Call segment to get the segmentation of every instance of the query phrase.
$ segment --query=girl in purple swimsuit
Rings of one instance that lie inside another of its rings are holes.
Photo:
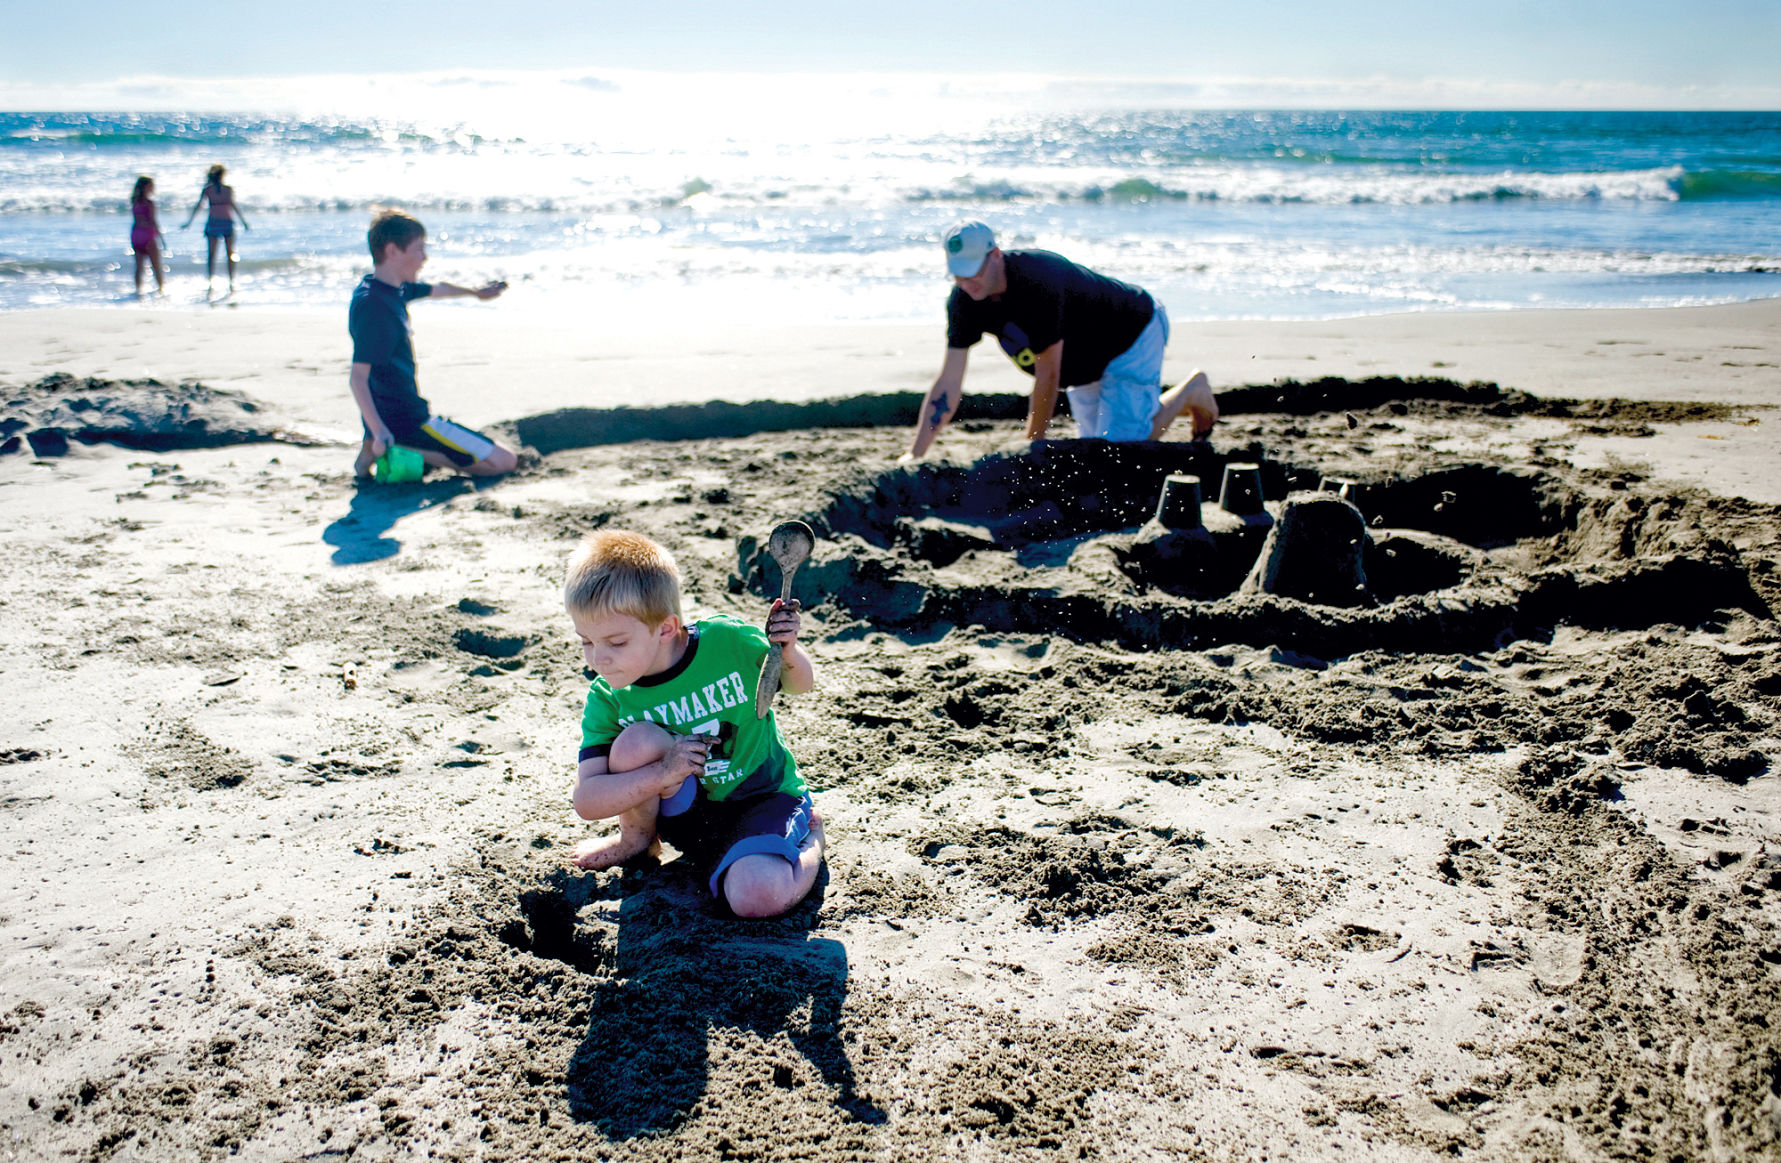
[[[207,283],[214,279],[214,268],[219,244],[226,247],[229,288],[233,294],[235,266],[238,256],[233,243],[234,231],[234,218],[239,218],[244,229],[250,228],[234,199],[232,187],[223,184],[224,166],[217,164],[209,167],[206,183],[181,229],[188,228],[201,207],[208,203],[208,217],[203,231],[208,243]]]
[[[132,223],[130,241],[135,257],[135,284],[137,297],[141,297],[143,286],[143,270],[146,262],[152,270],[157,293],[164,292],[160,245],[163,240],[156,218],[156,211],[152,196],[155,190],[153,178],[142,174],[135,182],[131,197]]]

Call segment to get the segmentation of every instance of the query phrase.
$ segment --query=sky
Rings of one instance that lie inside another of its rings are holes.
[[[137,0],[81,0],[76,21],[66,9],[36,0],[0,0],[0,109],[92,108],[121,81],[214,78],[236,81],[335,74],[388,77],[441,70],[635,70],[672,73],[939,73],[966,82],[989,75],[1023,74],[1083,79],[1165,95],[1185,104],[1459,107],[1779,108],[1781,7],[1777,0],[1322,0],[1225,0],[894,0],[881,6],[822,0],[582,0],[515,0],[509,5],[453,0],[395,4],[374,0],[241,0],[152,7]]]

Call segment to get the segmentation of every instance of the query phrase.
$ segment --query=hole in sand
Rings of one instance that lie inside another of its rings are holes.
[[[499,930],[498,937],[503,943],[542,958],[561,962],[584,972],[597,972],[610,958],[604,935],[597,930],[585,927],[578,929],[576,906],[559,891],[534,890],[521,893],[518,903],[524,920],[511,920]]]
[[[530,644],[530,639],[523,635],[512,635],[473,629],[459,629],[454,634],[454,643],[460,651],[492,660],[505,660],[517,658]]]

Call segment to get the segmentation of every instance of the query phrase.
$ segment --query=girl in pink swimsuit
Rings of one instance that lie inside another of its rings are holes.
[[[157,294],[164,291],[160,244],[162,240],[156,217],[156,211],[152,196],[155,190],[153,178],[142,174],[135,182],[131,197],[132,223],[130,239],[135,258],[135,283],[137,297],[142,295],[143,271],[146,262],[153,272]]]

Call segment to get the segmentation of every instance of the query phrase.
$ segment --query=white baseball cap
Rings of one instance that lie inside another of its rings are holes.
[[[990,227],[979,221],[963,221],[952,226],[944,237],[943,244],[946,253],[949,272],[955,277],[972,278],[980,272],[989,252],[997,246]]]

